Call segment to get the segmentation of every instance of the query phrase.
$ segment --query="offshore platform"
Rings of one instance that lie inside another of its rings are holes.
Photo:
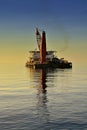
[[[46,35],[45,30],[44,32],[43,30],[41,35],[38,29],[39,28],[36,28],[36,37],[38,48],[38,52],[37,50],[33,51],[29,51],[29,58],[27,62],[26,63],[26,67],[31,67],[36,69],[40,68],[44,69],[42,68],[64,68],[62,69],[67,68],[72,68],[72,62],[70,62],[66,60],[63,59],[65,58],[59,58],[55,55],[56,51],[47,51],[46,46]]]

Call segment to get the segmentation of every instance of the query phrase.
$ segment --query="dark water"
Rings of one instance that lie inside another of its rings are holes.
[[[87,130],[87,71],[86,66],[83,70],[83,68],[84,67],[80,68],[74,66],[73,69],[67,69],[63,70],[59,69],[51,70],[39,70],[35,71],[34,69],[28,69],[24,67],[24,66],[20,64],[21,65],[1,65],[0,70],[0,130]]]

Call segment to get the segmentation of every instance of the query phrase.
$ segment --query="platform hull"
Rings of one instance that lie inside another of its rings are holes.
[[[56,63],[56,64],[51,62],[42,64],[40,63],[36,64],[32,63],[27,62],[29,63],[26,63],[26,67],[31,67],[37,69],[41,68],[39,69],[49,68],[64,68],[62,69],[67,68],[72,68],[72,63],[71,62],[65,63]]]

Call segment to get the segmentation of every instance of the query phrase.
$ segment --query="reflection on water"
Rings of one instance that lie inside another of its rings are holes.
[[[48,123],[49,121],[49,115],[50,117],[49,111],[47,105],[48,100],[47,97],[47,83],[46,85],[47,77],[47,70],[46,69],[34,70],[30,69],[30,77],[32,74],[33,77],[37,79],[38,84],[36,85],[37,89],[37,102],[36,107],[38,118],[38,120],[42,122],[43,123]],[[36,81],[34,78],[35,82],[36,82]]]
[[[10,65],[9,67],[6,65],[0,67],[1,72],[0,75],[0,130],[52,130],[50,129],[57,130],[64,130],[62,129],[71,130],[85,130],[87,127],[87,71],[84,71],[80,69],[79,70],[75,68],[75,69],[70,70],[66,69],[44,70],[38,69],[38,70],[26,68],[20,64],[21,65]]]
[[[42,123],[42,125],[44,128],[45,129],[56,129],[54,130],[61,129],[84,129],[86,125],[86,123],[83,123],[80,125],[81,122],[86,120],[85,112],[86,110],[86,105],[85,94],[82,93],[80,96],[81,91],[85,91],[83,90],[85,89],[80,87],[81,82],[79,83],[78,81],[79,75],[75,74],[75,75],[72,74],[72,70],[64,69],[51,70],[47,70],[43,69],[45,70],[31,70],[32,74],[32,78],[36,85],[37,91],[37,102],[36,107],[38,120],[41,121],[40,127]],[[74,84],[74,82],[76,82],[79,84]],[[84,105],[82,105],[81,104],[82,101]],[[80,108],[78,111],[78,107]],[[84,106],[84,108],[82,107]],[[83,110],[84,109],[84,113]]]
[[[38,99],[37,103],[37,107],[38,115],[40,119],[41,120],[45,123],[48,123],[49,119],[49,112],[47,106],[48,99],[47,98],[47,92],[46,87],[47,89],[46,81],[47,71],[45,69],[41,69],[40,72],[40,83],[38,89],[37,99]]]
[[[46,79],[47,71],[45,69],[41,69],[43,70],[40,70],[40,84],[41,84],[39,89],[40,93],[46,94],[46,90],[47,86],[46,83]]]

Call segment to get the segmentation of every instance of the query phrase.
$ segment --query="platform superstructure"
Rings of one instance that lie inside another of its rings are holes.
[[[37,50],[33,51],[29,51],[29,59],[26,63],[26,67],[41,68],[72,68],[72,63],[67,61],[68,60],[64,60],[64,58],[60,58],[60,59],[55,55],[56,51],[48,51],[46,47],[46,35],[45,31],[42,31],[42,36],[40,33],[37,27],[36,29],[36,37],[38,48],[38,52]]]

